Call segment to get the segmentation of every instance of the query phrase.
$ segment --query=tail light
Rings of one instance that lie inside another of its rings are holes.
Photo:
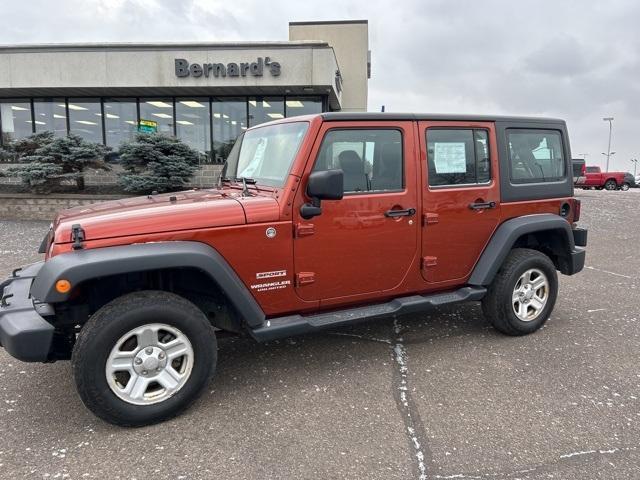
[[[585,176],[586,174],[586,164],[583,164],[581,167],[581,176]]]
[[[574,222],[578,222],[580,218],[581,212],[581,200],[577,199],[574,198],[573,201],[574,205],[573,210],[574,214],[573,219]]]

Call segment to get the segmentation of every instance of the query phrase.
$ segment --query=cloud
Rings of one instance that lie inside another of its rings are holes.
[[[547,115],[565,118],[570,128],[574,153],[591,153],[587,160],[602,163],[600,152],[606,149],[608,127],[602,120],[602,116],[614,116],[614,168],[629,169],[629,158],[640,156],[640,118],[635,111],[640,99],[640,37],[637,24],[640,17],[640,2],[632,0],[610,0],[603,2],[592,0],[485,0],[481,2],[461,0],[419,0],[385,1],[325,0],[321,2],[302,2],[291,0],[248,0],[231,2],[219,0],[60,0],[56,2],[46,0],[3,1],[0,43],[135,41],[159,42],[163,41],[278,40],[287,39],[287,21],[368,18],[373,65],[368,108],[378,111],[382,104],[390,111],[489,113]]]

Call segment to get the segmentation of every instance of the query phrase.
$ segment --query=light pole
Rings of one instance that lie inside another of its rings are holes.
[[[633,163],[634,163],[634,180],[636,177],[636,172],[637,168],[638,160],[637,158],[629,160]]]
[[[610,171],[609,170],[609,164],[610,156],[614,153],[611,153],[611,148],[612,126],[612,121],[615,119],[612,117],[605,117],[604,116],[603,121],[608,121],[609,123],[609,129],[608,146],[607,153],[606,172]]]
[[[581,153],[577,155],[582,156],[586,163],[586,157],[590,154],[586,153]]]
[[[608,172],[609,162],[610,157],[616,154],[616,152],[615,151],[607,153],[603,152],[602,151],[602,155],[606,156],[607,157],[607,161],[606,172]]]

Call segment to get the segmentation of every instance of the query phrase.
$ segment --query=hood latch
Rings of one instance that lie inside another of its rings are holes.
[[[71,239],[73,243],[72,247],[74,250],[83,249],[83,243],[82,243],[85,239],[85,233],[80,224],[74,224],[71,228]]]

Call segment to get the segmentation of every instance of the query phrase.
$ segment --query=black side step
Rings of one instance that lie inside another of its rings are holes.
[[[466,301],[476,301],[482,299],[486,292],[486,287],[462,287],[456,291],[426,295],[417,295],[397,298],[385,303],[307,316],[295,315],[280,317],[264,321],[262,326],[250,331],[251,335],[258,341],[268,341],[316,331],[326,328],[351,324],[371,319],[384,317],[396,314],[406,314],[426,311],[439,306]]]

